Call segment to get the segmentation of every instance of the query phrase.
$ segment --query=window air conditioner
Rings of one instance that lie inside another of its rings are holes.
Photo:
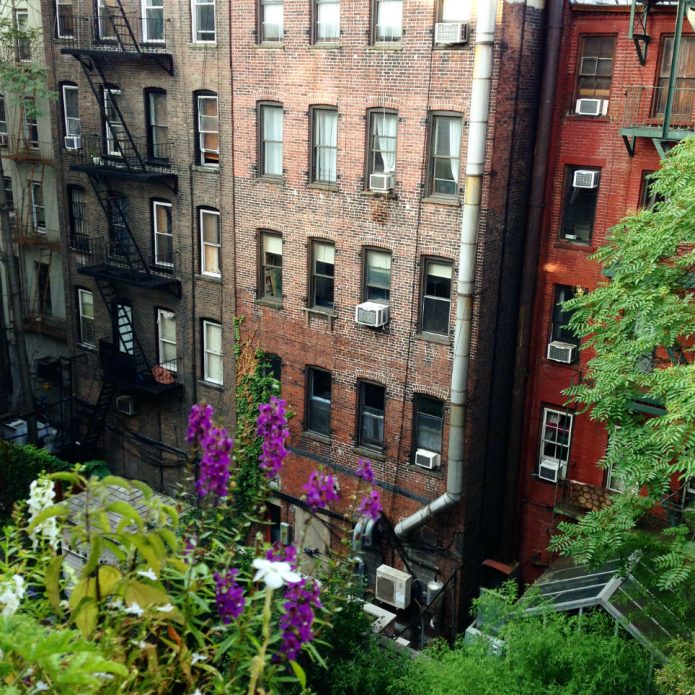
[[[372,173],[369,177],[369,187],[371,191],[387,192],[393,189],[395,184],[393,173]]]
[[[0,133],[0,146],[5,147],[9,146],[9,138],[7,133]]]
[[[426,469],[432,470],[439,467],[441,460],[441,454],[420,448],[416,450],[415,459],[415,464]]]
[[[137,414],[137,410],[135,400],[133,396],[127,394],[123,394],[116,397],[116,410],[123,414],[131,416]]]
[[[446,45],[467,43],[469,36],[469,24],[464,22],[445,22],[435,24],[435,36],[434,41],[435,45]]]
[[[575,170],[573,178],[573,188],[593,189],[598,187],[600,172],[596,170]]]
[[[603,116],[607,115],[609,101],[604,99],[583,98],[576,101],[575,112],[577,115],[588,116]]]
[[[376,599],[383,602],[400,609],[408,607],[411,601],[411,597],[412,575],[406,573],[384,564],[377,567],[376,578]]]
[[[355,306],[355,322],[359,324],[374,327],[380,327],[389,322],[389,306],[375,302],[365,302]]]
[[[81,148],[81,136],[66,136],[64,139],[64,145],[65,149],[70,150],[76,150]]]
[[[550,482],[557,483],[560,478],[564,477],[561,463],[559,461],[551,459],[541,459],[538,474],[539,478]]]
[[[577,347],[576,345],[559,341],[551,341],[547,347],[547,359],[567,364],[571,364],[576,360],[577,352]]]

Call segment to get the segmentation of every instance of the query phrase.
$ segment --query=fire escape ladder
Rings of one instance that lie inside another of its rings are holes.
[[[638,58],[640,65],[644,66],[646,62],[648,44],[651,42],[651,37],[648,32],[648,19],[650,10],[652,5],[656,4],[654,0],[632,0],[631,6],[629,32],[629,36],[634,42]]]
[[[108,10],[110,6],[106,5],[108,16],[114,29],[117,40],[122,50],[126,51],[131,45],[137,53],[141,53],[140,46],[129,20],[123,8],[121,0],[116,0],[117,7],[112,7],[121,11],[113,16]],[[129,44],[124,43],[124,38],[129,39]],[[122,35],[125,29],[125,36]]]
[[[85,435],[80,445],[90,450],[95,448],[104,429],[106,418],[112,402],[115,390],[115,386],[113,382],[104,380],[97,401],[91,411]]]

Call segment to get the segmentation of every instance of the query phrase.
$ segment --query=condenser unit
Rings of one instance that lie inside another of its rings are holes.
[[[389,322],[389,306],[376,302],[365,302],[355,306],[355,322],[359,324],[374,327],[380,327]]]
[[[417,449],[415,456],[415,464],[426,469],[432,470],[439,467],[441,460],[441,454],[424,449]]]
[[[575,361],[577,353],[577,347],[576,345],[559,341],[551,341],[547,347],[547,359],[566,364],[570,364]]]
[[[394,175],[391,173],[372,173],[369,177],[369,187],[371,191],[380,192],[387,192],[392,190],[395,185]]]
[[[573,177],[573,187],[583,189],[593,189],[598,187],[600,172],[596,170],[575,170]]]
[[[435,24],[435,32],[434,41],[435,45],[447,45],[468,43],[469,33],[469,24],[464,22],[443,22]]]
[[[386,603],[399,609],[403,609],[409,606],[411,599],[412,575],[387,565],[383,564],[377,568],[376,577],[376,591],[375,596],[377,600]]]
[[[552,459],[542,459],[539,466],[538,477],[549,482],[557,483],[560,478],[563,477],[563,472],[561,463],[559,461]]]
[[[588,116],[604,116],[607,114],[609,102],[605,99],[583,98],[576,101],[575,112],[577,115]]]

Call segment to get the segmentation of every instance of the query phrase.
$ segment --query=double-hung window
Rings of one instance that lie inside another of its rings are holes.
[[[70,230],[71,234],[71,243],[74,248],[82,250],[88,250],[88,240],[86,218],[85,193],[83,188],[76,186],[69,186],[67,190],[68,194]]]
[[[3,178],[3,182],[6,206],[11,224],[16,221],[16,214],[14,204],[13,186],[11,177],[5,176]]]
[[[426,450],[437,453],[441,453],[442,449],[444,414],[444,405],[443,401],[428,396],[417,394],[415,400],[414,448]]]
[[[446,23],[461,22],[467,21],[470,16],[470,9],[466,8],[467,3],[465,3],[460,0],[439,0],[438,7],[438,22]]]
[[[42,182],[31,181],[30,184],[31,197],[32,215],[32,221],[34,229],[40,231],[45,231],[46,225],[46,221]]]
[[[116,88],[105,87],[103,92],[104,102],[104,106],[106,145],[106,154],[110,156],[121,157],[127,152],[126,142],[127,140],[126,129],[121,116],[121,94],[120,89]]]
[[[544,408],[542,414],[541,440],[539,458],[539,464],[542,468],[547,461],[552,465],[555,464],[559,467],[561,475],[558,477],[564,477],[569,457],[573,418],[572,414],[549,408]]]
[[[381,303],[388,304],[390,297],[391,263],[391,253],[375,249],[366,249],[363,279],[364,279],[363,297],[364,301],[373,301]]]
[[[695,94],[695,36],[682,36],[678,58],[678,62],[671,115],[672,122],[677,122],[691,125],[693,120],[693,102]],[[658,74],[652,108],[652,117],[663,117],[666,107],[668,95],[668,87],[673,59],[673,36],[663,38]]]
[[[115,0],[97,0],[97,9],[98,33],[99,39],[107,41],[114,41],[117,37],[115,26],[113,21],[117,11]]]
[[[458,193],[458,185],[460,165],[461,132],[462,126],[461,117],[457,116],[433,114],[431,120],[430,149],[429,178],[428,190],[430,195],[437,196],[456,197]]]
[[[214,43],[216,40],[216,9],[215,0],[192,0],[192,39],[194,43]]]
[[[334,310],[335,257],[335,247],[333,243],[318,241],[313,241],[312,246],[311,298],[311,307]]]
[[[78,309],[78,324],[79,334],[78,338],[80,343],[85,346],[96,347],[95,328],[94,303],[92,292],[84,289],[77,289]]]
[[[149,156],[153,159],[169,160],[168,123],[167,92],[157,89],[147,89],[146,94],[148,141]]]
[[[259,297],[278,303],[282,303],[282,272],[283,240],[281,235],[268,232],[261,232],[261,253]]]
[[[76,149],[80,143],[79,139],[81,134],[81,126],[79,106],[79,94],[77,85],[62,84],[62,99],[64,122],[65,139],[64,144],[71,149]]]
[[[318,44],[325,43],[337,43],[340,39],[340,0],[314,0],[314,30],[313,35],[314,43]]]
[[[281,177],[283,173],[283,106],[278,104],[260,104],[259,112],[260,120],[260,176]]]
[[[14,16],[16,36],[16,52],[17,60],[21,62],[30,62],[32,58],[31,35],[29,24],[29,17],[28,10],[15,10]]]
[[[142,0],[142,34],[144,43],[164,43],[164,0]]]
[[[367,178],[368,187],[383,189],[386,185],[380,181],[373,182],[381,185],[372,186],[371,174],[395,174],[396,168],[396,151],[398,114],[380,109],[369,111],[369,130]],[[392,181],[388,187],[392,187]]]
[[[162,266],[173,267],[174,263],[173,234],[172,221],[172,207],[171,203],[160,201],[153,201],[154,244],[154,261],[156,265]]]
[[[551,341],[558,341],[574,345],[579,345],[580,340],[568,327],[571,312],[565,311],[562,307],[562,303],[574,297],[575,292],[573,287],[565,285],[556,285],[554,289],[553,298],[553,305],[551,331]]]
[[[452,276],[452,264],[448,262],[434,259],[426,259],[424,263],[420,330],[425,333],[448,335],[449,331],[449,321],[451,302]]]
[[[219,118],[218,109],[218,98],[216,94],[210,93],[196,95],[198,143],[197,152],[197,163],[204,166],[213,167],[218,167],[220,159]]]
[[[56,0],[56,34],[57,38],[73,38],[74,34],[74,17],[73,0]]]
[[[284,13],[283,0],[259,0],[259,30],[260,43],[278,43],[283,41],[284,35]]]
[[[385,386],[363,381],[359,383],[358,438],[358,445],[379,449],[383,449],[384,441],[385,397]]]
[[[25,145],[31,149],[39,149],[40,146],[38,125],[35,102],[33,98],[24,98],[23,108],[24,121],[23,125]]]
[[[337,139],[338,113],[336,109],[324,107],[313,107],[312,112],[312,153],[311,182],[334,184],[337,180]]]
[[[642,177],[640,195],[640,209],[652,209],[656,204],[664,202],[666,199],[662,194],[658,193],[654,190],[654,182],[650,176],[656,172],[647,170],[643,172]]]
[[[373,43],[377,44],[382,43],[391,43],[400,41],[403,33],[402,21],[403,7],[403,0],[372,0],[372,35]]]
[[[305,425],[306,430],[322,434],[329,435],[331,430],[330,425],[332,390],[331,372],[316,368],[307,368],[307,409]]]
[[[589,244],[591,240],[595,219],[595,215],[598,197],[600,170],[571,166],[566,168],[563,216],[560,237],[565,240],[577,243]]]
[[[218,277],[221,275],[221,241],[220,214],[218,211],[206,208],[201,208],[199,212],[200,231],[201,239],[201,274]]]
[[[125,196],[118,194],[112,194],[107,199],[107,208],[109,227],[110,254],[113,255],[127,258],[131,249],[131,240],[128,222],[128,200]]]
[[[5,98],[4,94],[0,94],[0,146],[8,146],[8,129]]]
[[[52,303],[52,298],[50,280],[50,267],[48,263],[34,261],[34,269],[36,281],[37,294],[33,308],[35,317],[46,318],[53,316]]]
[[[220,385],[223,385],[223,362],[222,339],[222,327],[219,323],[205,320],[203,322],[203,379],[208,382]]]
[[[172,372],[176,372],[178,368],[177,361],[177,343],[176,320],[175,313],[164,309],[157,309],[158,360],[160,365]]]
[[[616,39],[612,36],[583,36],[580,43],[580,53],[578,61],[577,82],[577,89],[576,98],[608,99],[610,95]]]

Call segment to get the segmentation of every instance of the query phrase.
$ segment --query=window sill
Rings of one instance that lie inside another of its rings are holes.
[[[367,189],[368,190],[361,191],[360,195],[368,197],[389,199],[390,200],[398,200],[398,196],[393,190],[387,191],[378,191]]]
[[[574,241],[566,239],[557,239],[554,245],[557,248],[580,251],[587,253],[592,253],[596,250],[594,246],[580,241]]]
[[[457,197],[443,197],[431,195],[423,198],[422,202],[430,204],[434,204],[447,206],[454,207],[461,207],[461,200]]]
[[[417,465],[411,461],[408,461],[407,466],[407,471],[412,471],[423,474],[429,477],[439,479],[443,479],[444,475],[443,468],[446,462],[442,462],[439,467],[431,470]]]
[[[188,47],[195,50],[201,50],[211,48],[217,48],[217,41],[213,41],[207,42],[200,41],[200,42],[193,41],[188,43]]]
[[[221,275],[213,275],[202,273],[194,276],[197,281],[205,281],[221,285],[222,283],[222,279]]]
[[[84,350],[91,352],[96,354],[98,352],[97,347],[96,345],[92,345],[86,344],[79,342],[77,342],[77,346]]]
[[[260,49],[284,49],[285,47],[284,42],[266,42],[260,43],[255,44],[255,48]]]
[[[419,332],[414,335],[415,339],[441,344],[450,345],[450,335],[432,334],[428,333]]]
[[[338,312],[334,309],[330,309],[321,307],[312,307],[304,307],[300,310],[309,314],[314,314],[323,316],[334,319],[338,317]]]
[[[365,446],[354,446],[353,452],[358,455],[368,458],[372,460],[384,461],[386,460],[386,456],[383,450],[369,448]]]
[[[257,181],[264,183],[269,183],[275,185],[285,185],[286,181],[284,176],[270,175],[262,175],[257,177]]]
[[[403,50],[402,41],[395,41],[390,43],[374,43],[369,46],[367,50],[374,51],[389,51],[402,52]]]
[[[254,304],[271,308],[277,310],[283,310],[283,305],[281,301],[275,301],[271,299],[263,298],[257,298],[254,300]]]
[[[219,165],[208,165],[192,164],[190,170],[203,173],[211,173],[217,175],[219,174]]]
[[[313,182],[308,184],[308,188],[318,190],[333,192],[338,192],[340,187],[335,183],[331,183]]]
[[[601,123],[609,124],[611,122],[611,118],[608,116],[595,116],[581,115],[574,113],[567,113],[567,121],[576,121],[583,122],[587,121]]]
[[[326,42],[324,43],[318,42],[310,44],[310,48],[314,50],[338,50],[342,48],[341,42]]]
[[[220,392],[224,392],[225,389],[223,384],[220,384],[208,381],[204,379],[198,379],[197,382],[198,385],[216,391]]]
[[[332,437],[329,435],[316,432],[308,430],[304,430],[302,434],[305,438],[326,444],[332,444]]]

